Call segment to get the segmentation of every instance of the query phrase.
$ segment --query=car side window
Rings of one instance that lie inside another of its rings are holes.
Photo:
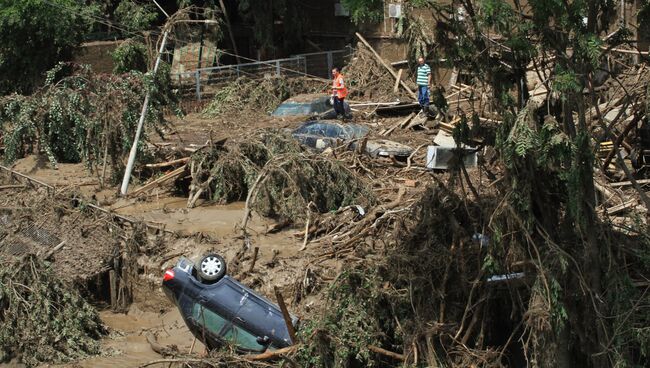
[[[227,323],[225,319],[210,310],[205,308],[199,303],[195,303],[193,307],[192,313],[193,317],[197,322],[200,325],[206,328],[210,332],[218,336],[221,335],[221,332]]]
[[[224,335],[224,338],[241,347],[245,349],[254,350],[263,350],[264,346],[260,345],[257,341],[257,337],[242,328],[235,325],[232,325],[227,331]]]

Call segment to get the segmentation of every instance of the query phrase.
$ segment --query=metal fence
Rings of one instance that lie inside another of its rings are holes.
[[[351,53],[351,49],[345,49],[295,55],[289,58],[279,59],[238,64],[208,67],[172,74],[172,81],[182,92],[194,94],[199,102],[204,94],[210,94],[215,91],[211,86],[244,76],[251,78],[263,78],[269,76],[313,76],[323,78],[329,78],[331,69],[335,66],[341,67],[347,60]]]

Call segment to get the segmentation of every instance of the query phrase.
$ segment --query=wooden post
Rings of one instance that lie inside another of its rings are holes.
[[[399,86],[401,79],[403,71],[403,69],[399,69],[399,71],[398,71],[395,83],[393,90],[394,93],[397,93],[399,88]]]
[[[111,308],[114,310],[118,309],[117,308],[117,281],[116,274],[114,270],[110,270],[109,273],[110,296]]]
[[[393,66],[388,65],[363,37],[360,33],[355,33],[361,42],[371,51],[375,58],[379,61],[381,65],[385,67],[392,76],[397,79],[397,74],[392,67]],[[400,80],[399,83],[408,93],[413,99],[417,100],[417,97],[413,91],[407,86],[405,82]]]
[[[256,262],[258,255],[259,249],[260,248],[256,246],[254,249],[254,251],[252,259],[250,266],[248,270],[249,273],[252,272]]]
[[[283,315],[289,334],[291,340],[294,345],[297,341],[296,333],[289,313],[283,298],[277,286],[274,286],[274,289],[277,301]]]

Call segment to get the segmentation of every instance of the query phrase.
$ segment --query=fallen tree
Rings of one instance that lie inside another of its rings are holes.
[[[83,162],[104,177],[108,166],[116,175],[123,167],[122,159],[131,146],[145,94],[147,89],[154,90],[146,119],[147,126],[153,130],[159,129],[163,118],[163,105],[173,106],[168,72],[162,70],[154,77],[135,72],[119,75],[93,73],[88,67],[65,64],[60,64],[48,72],[45,86],[30,96],[12,95],[0,99],[0,124],[2,128],[5,148],[4,160],[10,162],[29,154],[46,154],[52,166],[59,162]],[[142,145],[140,150],[144,150],[147,145]]]

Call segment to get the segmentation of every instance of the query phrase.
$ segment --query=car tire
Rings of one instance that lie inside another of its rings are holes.
[[[200,280],[206,283],[213,283],[221,279],[226,273],[226,263],[223,257],[215,253],[209,253],[202,257],[199,263],[196,268]]]

